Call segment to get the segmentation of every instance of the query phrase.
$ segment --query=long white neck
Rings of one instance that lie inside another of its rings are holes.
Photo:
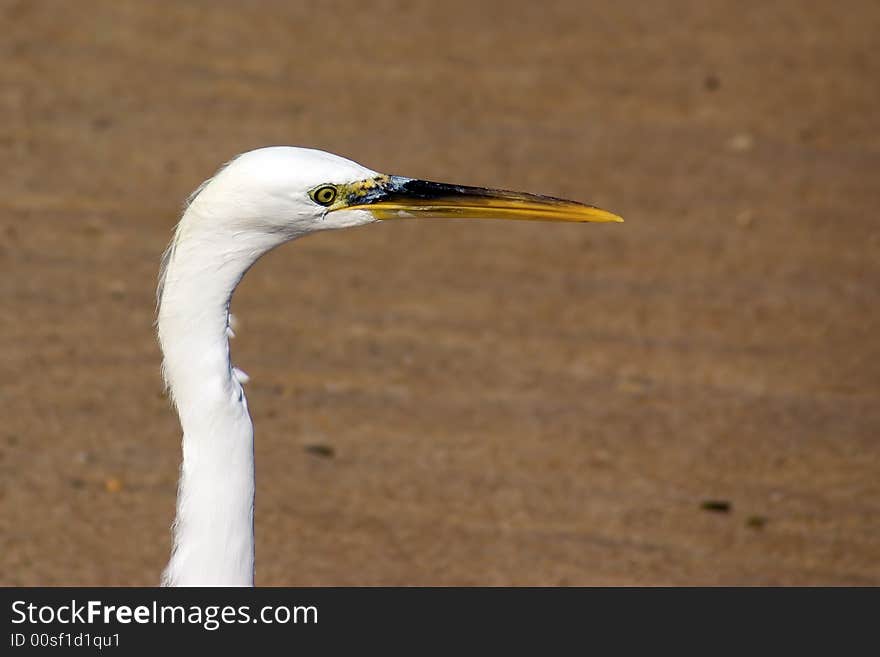
[[[228,308],[234,288],[254,261],[274,244],[232,239],[222,231],[203,230],[204,218],[197,216],[193,205],[183,216],[175,242],[167,254],[158,320],[158,335],[164,358],[164,375],[178,413],[183,432],[181,469],[171,558],[161,580],[164,586],[252,586],[254,581],[254,432],[243,391],[230,360],[228,337]]]

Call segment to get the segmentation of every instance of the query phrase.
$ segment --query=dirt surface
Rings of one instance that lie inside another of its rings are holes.
[[[235,153],[278,142],[324,148],[389,173],[574,197],[614,210],[627,218],[620,226],[404,221],[309,237],[270,254],[249,273],[233,302],[240,324],[233,358],[253,378],[247,389],[257,434],[257,582],[264,585],[441,585],[880,584],[880,83],[880,6],[875,2],[693,2],[241,3],[0,2],[0,299],[0,580],[7,585],[149,585],[157,582],[169,550],[180,450],[178,422],[162,392],[153,322],[157,263],[187,194]]]

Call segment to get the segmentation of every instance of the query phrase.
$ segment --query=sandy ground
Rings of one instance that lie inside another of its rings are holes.
[[[321,147],[390,173],[573,197],[612,209],[628,219],[620,226],[406,221],[311,237],[272,253],[251,271],[233,301],[240,324],[233,357],[253,379],[247,390],[257,430],[257,581],[265,585],[441,585],[880,584],[880,133],[878,129],[880,5],[875,2],[691,2],[242,3],[0,2],[0,300],[0,584],[145,585],[156,583],[168,554],[179,458],[179,427],[162,389],[152,324],[157,263],[186,195],[221,163],[242,150],[277,143]],[[711,499],[731,505],[727,511],[702,508]]]

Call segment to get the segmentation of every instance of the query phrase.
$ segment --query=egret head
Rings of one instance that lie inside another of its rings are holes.
[[[458,217],[588,222],[621,221],[616,215],[588,205],[556,198],[498,190],[437,183],[379,173],[344,158],[318,150],[292,147],[268,147],[244,153],[232,161],[194,195],[192,206],[197,214],[203,214],[212,229],[232,228],[235,232],[252,231],[283,241],[314,231],[359,226],[377,221],[408,217]]]
[[[214,231],[232,230],[237,235],[265,236],[270,242],[282,242],[314,231],[363,225],[376,220],[367,212],[330,212],[340,206],[342,192],[358,182],[372,180],[380,174],[351,161],[319,150],[290,147],[268,147],[244,153],[231,161],[193,194],[189,208],[206,230]]]

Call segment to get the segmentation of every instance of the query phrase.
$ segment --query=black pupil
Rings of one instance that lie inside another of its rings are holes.
[[[320,189],[317,195],[319,201],[326,203],[331,202],[335,195],[335,192],[332,188],[327,187]]]

